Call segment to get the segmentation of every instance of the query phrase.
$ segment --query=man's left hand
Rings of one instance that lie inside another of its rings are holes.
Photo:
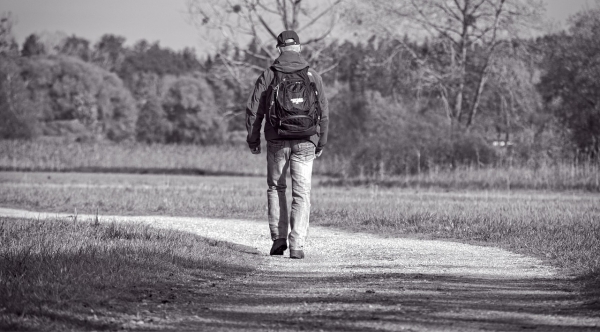
[[[252,154],[260,154],[261,152],[261,147],[259,146],[255,147],[257,148],[251,149]]]

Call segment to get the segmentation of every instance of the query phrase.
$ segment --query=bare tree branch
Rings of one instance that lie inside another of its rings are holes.
[[[305,29],[313,25],[317,22],[325,15],[329,12],[331,11],[343,1],[344,0],[338,0],[330,6],[312,19],[312,20],[305,24],[297,30],[298,33],[302,32]]]
[[[535,16],[536,0],[372,0],[363,6],[360,0],[355,0],[354,4],[365,13],[370,10],[374,10],[370,24],[391,34],[398,33],[394,24],[402,22],[417,33],[426,33],[430,40],[438,40],[443,49],[442,53],[447,54],[450,64],[443,64],[427,61],[424,56],[406,47],[421,69],[420,83],[418,89],[426,88],[437,92],[440,97],[447,102],[447,114],[457,126],[452,125],[453,129],[467,130],[472,126],[477,115],[495,55],[495,51],[520,25],[529,24],[531,18]],[[383,65],[392,60],[388,58],[375,65]],[[392,53],[392,57],[401,50],[396,49]],[[472,48],[477,43],[478,49]]]
[[[324,69],[318,71],[319,75],[322,75],[334,69],[339,66],[339,61],[334,64]]]

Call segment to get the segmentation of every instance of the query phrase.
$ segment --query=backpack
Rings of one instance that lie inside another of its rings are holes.
[[[319,133],[319,125],[321,117],[321,109],[318,100],[318,93],[315,83],[310,80],[308,73],[308,67],[291,73],[285,73],[273,69],[275,76],[268,90],[267,96],[268,120],[281,138],[296,139],[306,138]]]

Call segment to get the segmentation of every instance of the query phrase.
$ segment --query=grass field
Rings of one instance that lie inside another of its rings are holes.
[[[349,160],[326,154],[315,162],[311,224],[373,233],[391,237],[437,238],[500,247],[541,258],[571,275],[580,277],[585,294],[600,303],[600,195],[598,165],[542,165],[536,168],[490,168],[463,166],[451,172],[434,170],[428,173],[402,176],[351,177]],[[157,231],[140,225],[84,224],[61,220],[51,221],[0,219],[0,329],[67,330],[84,326],[88,329],[117,329],[139,323],[137,308],[127,304],[149,301],[154,304],[153,319],[160,322],[159,313],[173,294],[193,297],[207,285],[251,270],[257,263],[257,256],[238,253],[234,247],[201,239],[186,233]],[[169,215],[266,220],[265,155],[251,156],[244,146],[221,147],[121,145],[48,142],[0,142],[0,206],[40,211],[108,215]],[[151,289],[162,289],[162,294],[152,294]],[[234,176],[196,176],[201,174]],[[85,173],[69,173],[70,169]]]
[[[148,145],[132,143],[125,144],[97,143],[83,143],[56,141],[18,141],[0,140],[0,169],[5,171],[100,172],[168,174],[264,176],[266,172],[265,163],[265,155],[251,155],[243,141],[234,145],[212,146],[174,145]],[[447,169],[433,165],[428,172],[401,175],[387,174],[384,169],[376,175],[362,176],[358,171],[361,161],[353,157],[336,155],[326,148],[322,157],[314,163],[314,173],[332,178],[329,184],[346,185],[375,184],[394,187],[481,190],[551,190],[556,191],[579,190],[594,192],[600,192],[600,163],[589,162],[579,163],[553,161],[500,167],[488,166],[460,165],[451,171]]]
[[[390,188],[372,185],[347,187],[322,185],[329,180],[317,177],[313,186],[311,223],[396,236],[415,236],[454,239],[504,247],[519,252],[543,258],[575,275],[599,274],[600,270],[600,199],[598,195],[578,192],[562,193],[531,191],[445,191]],[[264,220],[266,215],[266,183],[263,177],[212,177],[103,174],[17,173],[0,172],[0,206],[46,211],[109,214],[199,216]]]
[[[133,328],[145,323],[140,317],[140,311],[156,325],[170,313],[169,306],[174,302],[180,303],[190,301],[201,302],[204,290],[226,279],[252,271],[259,257],[238,251],[229,244],[205,239],[186,233],[167,230],[158,230],[143,225],[106,223],[78,222],[71,220],[29,220],[0,218],[0,330],[6,331],[23,330],[51,330],[56,331],[79,330],[112,330]]]

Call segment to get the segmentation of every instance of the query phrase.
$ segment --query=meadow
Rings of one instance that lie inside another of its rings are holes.
[[[577,192],[500,191],[444,191],[428,189],[410,189],[372,185],[340,187],[327,185],[330,179],[316,176],[313,184],[311,224],[321,225],[393,236],[411,236],[448,239],[504,247],[514,251],[540,257],[574,275],[597,275],[600,271],[600,197],[596,194]],[[35,210],[95,214],[199,216],[225,218],[264,220],[266,213],[266,183],[264,177],[210,177],[163,175],[46,173],[20,173],[2,172],[0,176],[0,202],[2,206]]]
[[[462,167],[452,172],[440,171],[403,176],[351,177],[346,173],[348,162],[330,156],[316,161],[312,193],[311,224],[396,237],[434,238],[505,248],[512,251],[541,258],[571,276],[591,303],[600,299],[600,203],[597,165],[559,165],[523,169]],[[155,314],[176,294],[191,296],[216,282],[252,271],[260,260],[258,256],[240,252],[237,247],[179,232],[158,230],[141,225],[124,225],[107,222],[87,223],[68,221],[18,220],[3,218],[0,222],[0,299],[0,327],[7,329],[35,329],[50,323],[99,329],[124,327],[139,323],[137,311],[144,308],[127,306],[142,301],[155,301]],[[35,142],[19,143],[0,140],[0,206],[39,211],[102,215],[164,215],[266,220],[266,181],[264,177],[264,156],[251,156],[243,146],[220,147],[117,145],[82,143]],[[153,289],[164,290],[159,294],[152,294]]]
[[[162,174],[266,176],[265,155],[250,155],[243,137],[239,137],[228,144],[216,146],[177,145],[126,143],[119,144],[104,142],[77,142],[58,140],[14,141],[0,139],[0,171],[96,172]],[[552,161],[519,163],[508,160],[501,165],[458,165],[453,169],[432,165],[428,171],[405,174],[388,174],[382,170],[376,174],[366,175],[361,172],[361,159],[351,155],[345,156],[336,155],[326,149],[314,165],[314,174],[330,177],[330,185],[355,185],[374,184],[391,187],[479,190],[536,190],[600,192],[600,163],[590,161],[580,162]]]

